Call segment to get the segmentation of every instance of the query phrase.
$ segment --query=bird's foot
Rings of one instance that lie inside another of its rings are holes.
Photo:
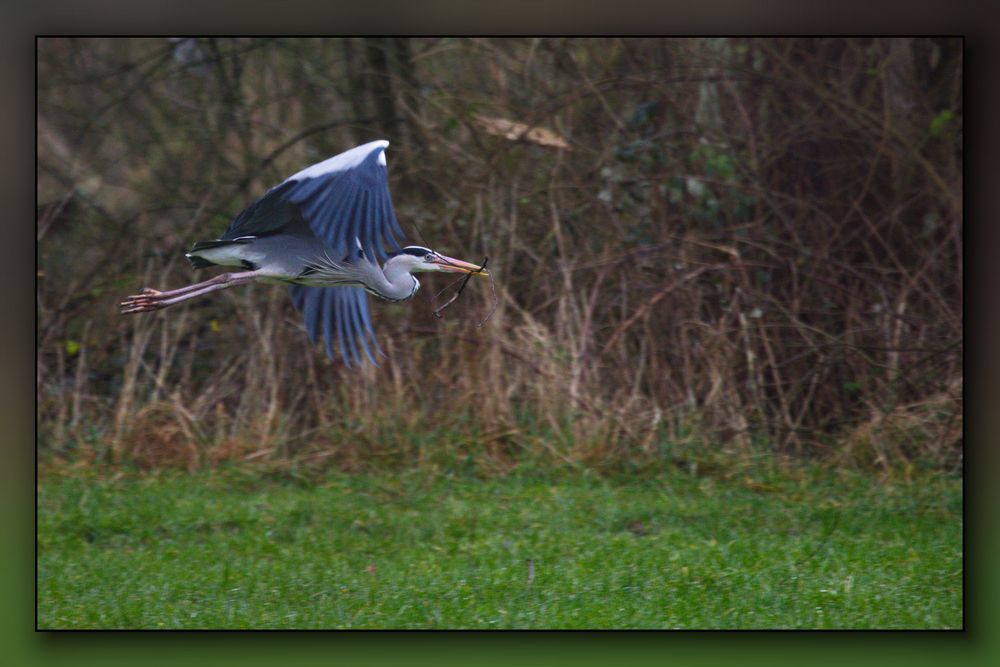
[[[162,303],[163,293],[159,291],[148,288],[143,288],[139,294],[126,297],[119,305],[121,314],[126,314],[147,312],[151,312],[163,308],[164,304]]]

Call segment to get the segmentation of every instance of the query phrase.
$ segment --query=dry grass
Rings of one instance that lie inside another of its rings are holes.
[[[919,401],[897,406],[888,411],[873,409],[871,418],[857,425],[844,440],[838,455],[844,463],[879,467],[887,470],[897,467],[900,462],[922,461],[943,468],[960,464],[963,438],[961,414],[962,396],[961,380],[954,380],[948,384],[948,390]]]
[[[196,46],[211,57],[204,70],[183,65],[164,41],[43,40],[40,44],[39,143],[38,419],[42,448],[67,455],[190,468],[231,460],[288,461],[354,470],[384,465],[442,465],[471,457],[498,475],[524,460],[600,468],[657,464],[683,448],[748,456],[762,444],[782,454],[880,466],[925,462],[946,467],[961,461],[962,304],[961,48],[949,40],[417,40],[368,43],[403,60],[344,60],[359,43],[349,40],[201,40]],[[417,299],[402,306],[373,305],[379,338],[387,356],[380,368],[346,369],[310,347],[283,290],[256,286],[153,315],[120,319],[112,305],[138,283],[175,287],[194,275],[178,259],[192,241],[218,233],[251,196],[298,167],[376,134],[388,135],[396,212],[413,239],[474,261],[488,254],[500,302],[485,326],[476,326],[494,305],[488,286],[471,284],[438,322],[430,313],[449,298],[431,299],[445,284],[429,278]],[[510,119],[569,145],[487,132],[482,117]],[[391,90],[363,86],[385,67]],[[106,108],[101,133],[89,132],[93,108]],[[136,67],[94,78],[109,62]]]

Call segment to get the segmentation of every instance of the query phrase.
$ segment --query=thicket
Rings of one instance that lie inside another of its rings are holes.
[[[956,39],[530,39],[388,38],[302,39],[39,39],[37,43],[37,417],[39,450],[67,458],[197,467],[231,459],[359,466],[474,464],[501,472],[524,460],[600,468],[650,465],[692,452],[773,452],[861,465],[960,465],[962,448],[962,42]],[[216,237],[249,200],[304,166],[376,137],[391,140],[388,157],[396,212],[409,240],[473,262],[487,256],[496,279],[497,310],[487,283],[471,284],[439,322],[430,312],[449,296],[444,277],[425,278],[417,299],[399,306],[372,303],[378,340],[387,354],[379,367],[346,368],[310,344],[285,290],[271,286],[241,287],[152,315],[119,316],[116,304],[139,286],[170,288],[203,278],[182,257],[193,242]]]

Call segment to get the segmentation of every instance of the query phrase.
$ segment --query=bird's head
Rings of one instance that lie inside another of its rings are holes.
[[[395,253],[391,253],[386,263],[386,269],[399,266],[410,273],[425,272],[449,272],[488,276],[488,272],[474,264],[448,257],[422,246],[408,246]]]

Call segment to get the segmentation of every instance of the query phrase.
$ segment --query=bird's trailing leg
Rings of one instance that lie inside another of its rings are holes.
[[[121,314],[150,312],[196,297],[233,286],[250,282],[259,277],[258,271],[223,273],[208,280],[169,291],[160,291],[149,288],[143,288],[139,294],[126,297],[120,304]]]

